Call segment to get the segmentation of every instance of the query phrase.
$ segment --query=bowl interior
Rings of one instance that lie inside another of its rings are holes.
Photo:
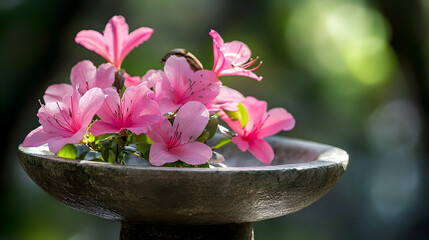
[[[322,154],[333,149],[333,147],[327,145],[306,141],[298,140],[290,141],[290,138],[278,137],[272,137],[267,139],[268,143],[274,148],[275,156],[271,164],[268,165],[259,161],[251,154],[248,151],[244,152],[239,151],[234,144],[229,144],[217,150],[220,153],[224,156],[226,165],[229,167],[263,167],[280,165],[304,163],[314,161]]]

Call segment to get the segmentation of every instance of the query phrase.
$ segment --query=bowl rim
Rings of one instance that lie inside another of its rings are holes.
[[[205,173],[228,172],[232,173],[236,172],[267,171],[290,170],[292,169],[301,170],[324,167],[323,168],[332,166],[341,165],[345,171],[347,167],[349,159],[347,152],[342,149],[325,144],[292,138],[279,136],[274,136],[269,138],[268,136],[269,142],[276,142],[285,141],[295,142],[299,144],[307,144],[316,145],[321,148],[325,148],[327,150],[321,152],[314,160],[308,162],[298,163],[291,163],[274,165],[258,166],[229,167],[225,168],[195,168],[173,167],[142,166],[128,165],[123,165],[99,162],[94,162],[82,160],[70,159],[57,156],[50,152],[49,151],[46,145],[44,145],[37,147],[23,147],[22,142],[18,147],[18,151],[23,154],[41,158],[48,159],[52,161],[71,164],[79,166],[98,167],[118,170],[145,171],[183,172],[201,172]],[[236,151],[240,151],[238,147]]]
[[[308,162],[264,166],[213,168],[193,168],[128,166],[106,163],[81,162],[81,160],[62,158],[50,153],[46,145],[42,147],[28,148],[19,145],[18,153],[21,164],[31,179],[46,192],[64,204],[77,210],[111,220],[152,223],[197,225],[253,222],[282,216],[302,209],[320,198],[334,186],[345,171],[348,163],[348,155],[344,150],[324,144],[284,137],[275,137],[268,140],[274,148],[280,148],[307,150],[302,156],[299,150],[296,155],[288,155],[287,151],[281,152],[280,159],[284,157],[297,157]],[[155,213],[151,210],[134,211],[117,203],[117,196],[128,196],[123,190],[122,179],[131,184],[124,191],[128,192],[137,190],[138,194],[129,203],[137,203],[145,209],[154,209]],[[78,178],[90,181],[82,191],[81,182],[69,184],[69,177],[78,171]],[[112,182],[112,190],[103,194],[93,195],[93,191],[98,194],[106,188],[102,185],[96,184],[107,179]],[[165,192],[173,196],[176,201],[184,201],[182,205],[173,204],[169,201],[162,200]],[[51,183],[59,178],[65,183],[51,189]],[[296,190],[305,193],[296,199]],[[158,185],[147,184],[155,180],[160,180]],[[222,196],[219,201],[213,201],[214,196]],[[141,184],[146,184],[145,190],[141,190]],[[129,176],[139,178],[129,181]],[[162,201],[165,205],[159,206],[158,201]],[[217,180],[220,184],[210,184]],[[183,195],[183,185],[187,191]],[[82,198],[82,192],[88,191]],[[262,208],[260,203],[267,203]],[[194,181],[200,178],[204,181]],[[196,193],[192,189],[199,189]],[[222,211],[229,208],[228,212]]]

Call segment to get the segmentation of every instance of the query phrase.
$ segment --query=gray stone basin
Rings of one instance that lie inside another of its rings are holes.
[[[121,239],[141,239],[136,236],[136,229],[159,232],[167,231],[163,227],[183,226],[178,234],[183,234],[183,229],[191,228],[204,229],[196,226],[227,226],[233,232],[240,232],[241,228],[246,236],[230,239],[251,239],[252,222],[278,217],[297,211],[309,205],[320,198],[334,186],[346,169],[349,157],[345,151],[328,145],[282,137],[267,138],[276,154],[272,164],[268,166],[259,162],[249,154],[240,152],[232,145],[219,149],[225,157],[228,168],[205,169],[191,168],[144,167],[91,163],[57,157],[49,153],[44,147],[30,148],[18,147],[19,158],[23,167],[32,180],[48,193],[59,201],[74,209],[105,218],[122,222]],[[168,239],[164,235],[157,239]]]

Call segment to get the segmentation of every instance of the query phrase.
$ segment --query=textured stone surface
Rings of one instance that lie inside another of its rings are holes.
[[[272,166],[265,166],[250,155],[239,151],[233,146],[222,149],[228,165],[233,167],[214,169],[199,169],[121,166],[108,164],[82,163],[76,160],[67,159],[46,155],[42,147],[30,148],[19,147],[19,158],[27,174],[43,189],[61,202],[75,209],[104,218],[132,223],[157,224],[206,225],[236,223],[248,223],[281,216],[302,209],[318,199],[331,189],[345,171],[349,158],[345,151],[327,145],[281,137],[274,137],[269,140],[275,151],[276,155]]]
[[[252,223],[235,223],[219,225],[162,225],[140,224],[131,224],[123,221],[120,236],[120,240],[135,240],[140,239],[163,240],[199,239],[204,240],[253,240],[254,238]]]

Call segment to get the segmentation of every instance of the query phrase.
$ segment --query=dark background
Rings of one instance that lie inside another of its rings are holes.
[[[149,68],[161,69],[160,58],[172,48],[186,48],[199,58],[206,68],[211,69],[213,62],[210,28],[217,30],[226,41],[241,40],[249,45],[255,57],[259,55],[264,64],[255,72],[265,78],[260,82],[242,77],[222,77],[224,84],[240,90],[244,94],[267,100],[270,107],[284,107],[293,114],[297,121],[295,129],[282,135],[330,144],[344,149],[350,154],[350,162],[346,172],[334,189],[316,203],[296,213],[255,224],[255,239],[429,239],[428,140],[429,87],[428,64],[429,49],[428,26],[429,3],[425,1],[290,0],[248,1],[190,1],[142,1],[136,0],[106,1],[0,0],[0,96],[2,135],[0,167],[0,239],[38,239],[45,240],[118,239],[119,224],[78,212],[62,205],[45,193],[26,176],[17,159],[17,147],[29,132],[38,126],[36,114],[45,89],[52,83],[69,82],[70,68],[80,60],[89,59],[99,66],[105,60],[74,42],[75,33],[83,29],[102,31],[109,18],[117,14],[125,16],[131,31],[142,26],[153,27],[155,31],[151,39],[133,51],[122,65],[132,75],[143,75]]]

